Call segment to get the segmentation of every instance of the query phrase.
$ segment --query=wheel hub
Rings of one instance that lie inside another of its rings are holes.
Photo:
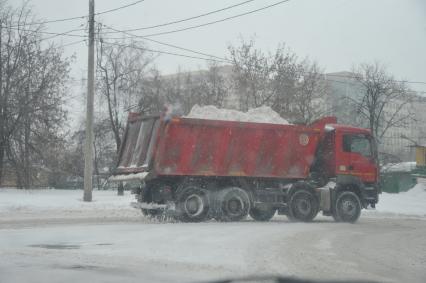
[[[228,201],[227,209],[228,208],[229,213],[234,214],[239,214],[243,209],[243,204],[241,199],[235,198],[233,198]]]
[[[303,215],[305,215],[305,216],[309,214],[311,210],[311,205],[309,201],[305,199],[298,199],[296,202],[296,206],[298,211]]]
[[[355,211],[355,206],[353,202],[349,200],[346,200],[342,202],[342,209],[343,213],[347,215],[351,215],[351,216],[355,214],[356,210]]]
[[[184,207],[187,214],[192,217],[198,216],[203,210],[204,207],[203,200],[199,195],[193,194],[189,196],[188,196],[185,201]]]

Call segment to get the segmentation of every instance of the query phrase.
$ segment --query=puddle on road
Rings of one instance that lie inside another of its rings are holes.
[[[36,244],[32,245],[29,245],[29,247],[43,248],[48,249],[56,249],[61,250],[74,249],[78,249],[82,246],[78,245],[62,244]]]
[[[32,245],[28,245],[28,247],[43,248],[48,249],[67,250],[76,249],[80,249],[81,247],[81,245],[71,244],[34,244]],[[114,244],[112,243],[97,243],[93,245],[100,246],[110,246]]]
[[[100,267],[99,266],[89,265],[71,265],[69,266],[63,266],[62,268],[66,269],[70,269],[85,270],[91,270],[100,269]]]

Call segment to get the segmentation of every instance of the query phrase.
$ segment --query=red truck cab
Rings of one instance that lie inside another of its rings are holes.
[[[356,176],[366,184],[375,184],[378,180],[378,166],[376,144],[374,139],[368,129],[358,128],[350,126],[338,124],[326,124],[325,133],[319,149],[321,152],[320,156],[324,158],[322,165],[328,177],[335,177],[339,175]]]

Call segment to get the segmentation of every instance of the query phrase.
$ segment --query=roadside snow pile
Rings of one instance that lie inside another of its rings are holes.
[[[426,217],[426,184],[419,183],[413,188],[406,192],[398,193],[399,194],[382,193],[379,197],[379,201],[376,206],[376,210],[370,210],[364,211],[368,214],[376,214],[399,215],[415,216],[419,216]]]
[[[251,109],[246,112],[242,112],[237,110],[227,109],[220,109],[216,107],[211,105],[205,106],[194,105],[188,115],[183,117],[188,118],[204,119],[213,120],[238,121],[243,122],[268,123],[277,124],[290,124],[287,120],[283,119],[279,114],[267,106],[263,106],[256,108]]]
[[[399,163],[393,163],[387,164],[381,168],[381,171],[384,172],[409,172],[415,169],[416,167],[416,162],[403,162]]]
[[[82,200],[83,194],[83,190],[56,190],[52,189],[34,190],[0,189],[0,219],[27,218],[29,217],[34,218],[41,216],[49,218],[90,217],[122,217],[140,215],[139,211],[131,207],[130,204],[134,200],[134,196],[126,191],[124,196],[117,196],[117,191],[93,191],[93,202],[85,202]]]

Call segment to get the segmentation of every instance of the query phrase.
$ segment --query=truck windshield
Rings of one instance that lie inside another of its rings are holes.
[[[346,152],[358,153],[366,157],[372,157],[372,151],[371,142],[369,138],[367,136],[363,135],[362,135],[347,134],[343,136],[343,150]]]

